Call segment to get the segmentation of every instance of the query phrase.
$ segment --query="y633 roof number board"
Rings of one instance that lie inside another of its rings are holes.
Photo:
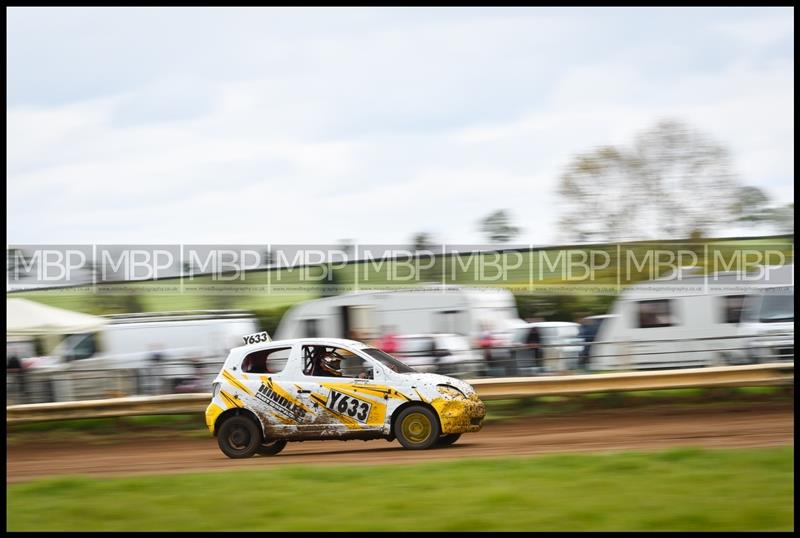
[[[270,342],[271,340],[266,330],[261,332],[243,336],[244,343],[247,345],[266,342]]]

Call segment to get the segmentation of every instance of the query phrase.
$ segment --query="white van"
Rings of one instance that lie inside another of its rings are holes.
[[[105,397],[112,393],[135,394],[172,392],[183,383],[206,377],[209,385],[230,350],[242,344],[242,336],[259,331],[257,320],[248,313],[227,311],[208,311],[189,313],[151,313],[108,316],[110,323],[97,332],[70,335],[55,348],[51,355],[30,361],[27,371],[39,381],[39,391],[31,396],[48,401],[64,401]]]
[[[572,322],[533,322],[517,329],[512,340],[513,345],[522,347],[516,351],[515,364],[519,375],[534,375],[544,372],[550,373],[570,371],[578,369],[580,354],[583,348],[583,340],[579,337],[580,325]],[[535,329],[539,336],[540,350],[525,348],[529,341],[529,333]]]
[[[518,316],[515,299],[509,291],[504,289],[463,288],[456,286],[411,288],[399,290],[355,292],[338,296],[312,300],[294,306],[285,313],[275,333],[275,339],[315,337],[346,338],[362,341],[379,339],[386,331],[397,335],[441,333],[456,334],[468,337],[472,346],[477,348],[476,341],[481,330],[510,331],[524,323]]]
[[[784,266],[778,269],[773,268],[763,277],[734,272],[685,276],[639,283],[625,289],[609,311],[612,316],[601,325],[590,351],[589,369],[596,370],[652,369],[748,363],[746,351],[754,335],[753,329],[742,326],[743,312],[767,281],[782,281],[794,266]]]
[[[420,372],[431,373],[437,373],[454,377],[468,379],[479,377],[486,371],[487,367],[482,355],[472,350],[468,339],[462,335],[441,333],[407,335],[396,336],[396,351],[391,355]]]

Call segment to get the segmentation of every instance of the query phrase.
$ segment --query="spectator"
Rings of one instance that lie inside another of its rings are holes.
[[[579,369],[584,370],[588,370],[591,347],[592,343],[595,339],[599,328],[599,322],[595,319],[589,319],[585,317],[580,320],[579,336],[582,340],[584,345],[582,346],[579,358]]]
[[[481,325],[481,331],[479,335],[478,344],[479,348],[483,350],[484,359],[488,368],[491,369],[492,365],[491,360],[492,355],[491,350],[494,343],[492,333],[488,324],[485,323]]]
[[[25,373],[20,360],[17,355],[13,355],[7,362],[7,371],[13,376],[13,380],[17,394],[18,403],[25,403],[27,399],[25,379]]]
[[[543,357],[541,346],[541,336],[537,327],[530,327],[526,340],[526,343],[529,348],[533,356],[534,367],[541,371],[543,367],[542,361]]]
[[[150,360],[152,364],[150,371],[150,392],[156,395],[160,393],[160,381],[161,368],[163,360],[163,354],[156,348],[154,348],[150,356]]]
[[[395,334],[391,327],[384,327],[383,335],[380,342],[379,348],[386,353],[391,354],[396,353],[398,349],[398,342]]]

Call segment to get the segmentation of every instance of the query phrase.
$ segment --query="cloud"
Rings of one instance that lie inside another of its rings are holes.
[[[521,241],[539,244],[557,240],[558,201],[554,186],[571,156],[601,144],[628,144],[636,133],[664,117],[677,117],[707,132],[730,148],[743,181],[764,187],[776,198],[793,197],[793,55],[763,35],[772,23],[778,36],[794,33],[783,12],[769,11],[761,26],[731,15],[673,14],[660,24],[662,10],[626,12],[566,10],[357,10],[167,10],[89,10],[81,14],[44,10],[20,14],[9,16],[8,193],[8,243],[83,243],[334,242],[345,237],[364,242],[407,243],[415,232],[428,231],[444,242],[479,242],[478,220],[495,209],[508,208],[523,231]],[[705,44],[710,31],[719,33],[725,48],[748,51],[730,55]],[[676,21],[683,24],[686,42],[672,39]]]

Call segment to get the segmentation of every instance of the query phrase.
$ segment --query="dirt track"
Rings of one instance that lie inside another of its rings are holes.
[[[256,457],[246,460],[230,460],[219,451],[214,438],[196,439],[134,441],[108,445],[67,444],[42,446],[8,447],[7,464],[7,483],[24,481],[43,476],[74,474],[109,475],[263,468],[272,465],[297,464],[334,464],[339,463],[372,464],[401,463],[494,456],[638,449],[645,450],[679,446],[715,447],[731,448],[794,445],[794,412],[791,401],[767,405],[750,405],[746,403],[721,409],[685,408],[663,408],[583,412],[573,415],[532,417],[487,425],[481,432],[466,435],[452,447],[423,451],[406,451],[397,442],[375,441],[335,441],[290,443],[282,453],[273,457]]]

